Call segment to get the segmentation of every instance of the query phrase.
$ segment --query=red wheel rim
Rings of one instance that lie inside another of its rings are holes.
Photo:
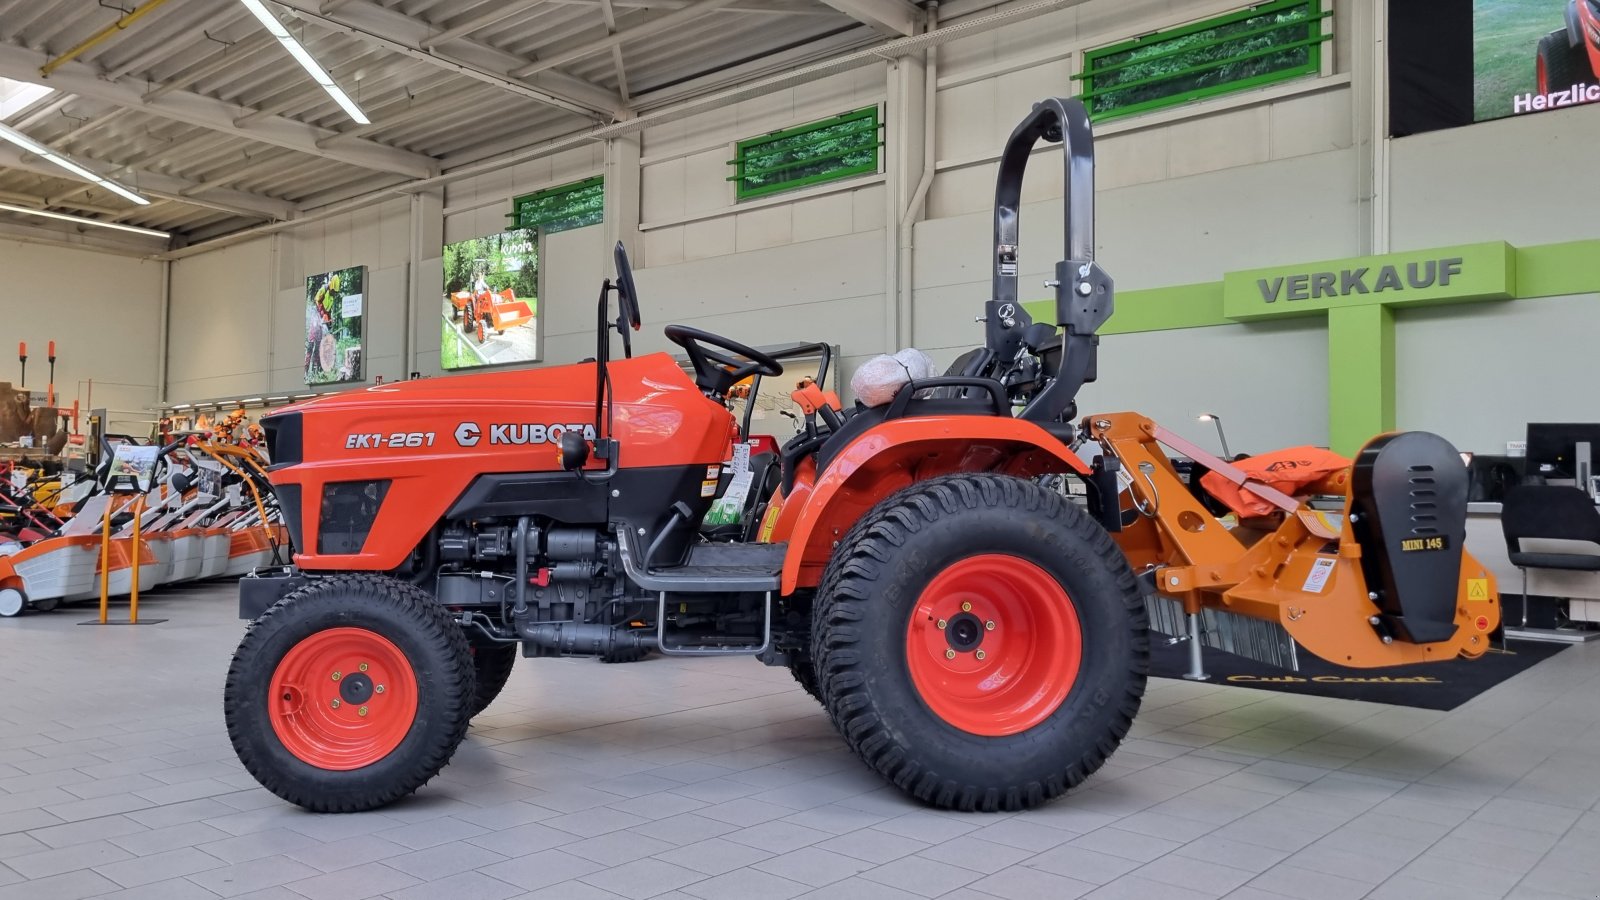
[[[927,706],[949,725],[973,734],[996,737],[1020,733],[1036,726],[1056,711],[1072,690],[1081,662],[1082,634],[1076,610],[1064,588],[1046,570],[1024,559],[1003,554],[984,554],[963,559],[944,568],[924,588],[911,612],[906,641],[907,663],[914,686]]]
[[[1536,89],[1538,93],[1545,94],[1549,92],[1548,87],[1548,79],[1546,65],[1544,58],[1540,56],[1536,58]]]
[[[274,671],[269,687],[268,702],[273,730],[286,749],[301,761],[322,769],[342,771],[357,769],[382,760],[402,742],[415,720],[418,702],[417,682],[409,661],[396,645],[383,636],[364,628],[342,627],[317,632],[301,640],[285,654]]]

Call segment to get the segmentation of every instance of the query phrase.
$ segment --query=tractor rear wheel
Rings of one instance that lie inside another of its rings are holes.
[[[471,716],[475,717],[490,705],[497,697],[507,682],[519,656],[519,646],[515,644],[507,645],[473,646],[472,650],[475,673],[475,688]]]
[[[1081,508],[1035,483],[1012,477],[984,474],[943,476],[912,486],[881,502],[845,535],[826,570],[814,615],[813,650],[822,700],[852,750],[884,777],[923,802],[948,810],[1014,811],[1040,805],[1081,782],[1104,763],[1128,731],[1144,693],[1149,651],[1147,620],[1138,583],[1117,544]]]
[[[239,759],[260,784],[285,800],[315,812],[356,812],[378,808],[414,792],[447,765],[466,732],[475,692],[474,664],[464,633],[432,596],[412,585],[379,575],[348,574],[319,578],[283,598],[250,625],[231,663],[225,686],[224,707],[227,730]]]
[[[1538,42],[1536,54],[1536,79],[1538,93],[1545,94],[1565,90],[1583,82],[1587,67],[1587,57],[1583,47],[1571,47],[1565,27],[1548,33]]]

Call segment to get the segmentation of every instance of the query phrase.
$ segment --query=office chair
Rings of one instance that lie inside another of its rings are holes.
[[[1586,641],[1600,636],[1600,632],[1574,632],[1528,627],[1528,572],[1529,568],[1600,572],[1600,546],[1593,552],[1524,551],[1520,544],[1525,539],[1585,541],[1600,545],[1600,514],[1589,494],[1572,487],[1544,485],[1518,485],[1507,491],[1502,507],[1501,522],[1509,560],[1522,571],[1522,628],[1507,632],[1507,636],[1538,640]]]

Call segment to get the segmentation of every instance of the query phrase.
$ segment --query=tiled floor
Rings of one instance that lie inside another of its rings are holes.
[[[1101,773],[1067,799],[1025,815],[957,815],[926,812],[883,784],[847,753],[820,709],[781,672],[748,660],[652,661],[617,667],[586,660],[521,661],[505,694],[479,719],[452,765],[414,798],[376,814],[311,816],[260,790],[236,762],[222,727],[219,686],[240,630],[230,589],[213,587],[148,599],[144,613],[171,621],[143,627],[81,627],[85,609],[0,621],[0,900],[103,897],[185,900],[218,896],[294,900],[566,898],[1006,898],[1447,898],[1451,899],[1600,897],[1600,710],[1600,647],[1570,649],[1451,714],[1168,681],[1153,681],[1134,735]]]

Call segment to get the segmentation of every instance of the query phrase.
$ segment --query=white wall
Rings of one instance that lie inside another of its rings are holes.
[[[1600,294],[1406,310],[1396,317],[1397,426],[1438,432],[1464,450],[1490,454],[1504,453],[1506,441],[1523,440],[1527,422],[1598,422],[1600,415],[1595,340],[1600,333]]]
[[[158,349],[162,262],[105,253],[0,239],[0,349],[6,361],[0,381],[19,382],[20,370],[13,355],[17,342],[26,341],[29,349],[28,388],[43,392],[49,382],[48,341],[56,341],[58,361],[54,375],[59,404],[70,407],[73,399],[91,402],[87,381],[93,379],[92,404],[110,410],[112,427],[147,432],[148,407],[155,405],[159,374]]]

